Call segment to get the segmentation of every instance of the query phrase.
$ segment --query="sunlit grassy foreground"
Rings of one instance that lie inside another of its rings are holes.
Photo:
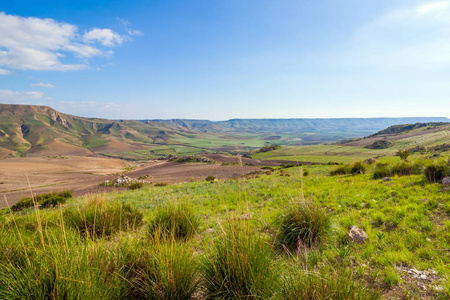
[[[0,218],[0,299],[376,299],[386,297],[446,298],[450,297],[450,218],[450,196],[441,183],[429,183],[424,175],[392,176],[392,180],[373,179],[376,166],[365,166],[365,174],[329,176],[332,166],[308,166],[309,175],[300,167],[276,170],[256,177],[216,182],[201,182],[161,187],[151,187],[115,194],[94,195],[70,200],[62,206],[44,209],[29,208],[18,212],[4,210]],[[438,273],[433,281],[417,282],[409,280],[398,269],[405,266],[421,270],[433,269]],[[361,227],[370,237],[364,245],[354,244],[346,238],[346,232],[352,224]]]

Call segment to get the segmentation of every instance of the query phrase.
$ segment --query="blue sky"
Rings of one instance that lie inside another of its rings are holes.
[[[235,118],[392,117],[413,116],[450,116],[450,1],[382,0],[327,0],[267,1],[263,0],[143,1],[28,1],[17,0],[0,2],[0,103],[37,104],[48,105],[63,112],[81,116],[126,119],[180,118],[220,120]]]

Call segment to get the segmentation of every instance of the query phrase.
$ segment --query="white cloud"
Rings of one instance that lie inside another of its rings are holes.
[[[441,2],[437,2],[424,5],[417,7],[417,12],[420,14],[426,14],[432,12],[436,12],[440,10],[441,9],[447,8],[449,6],[449,2],[447,1],[443,1]]]
[[[62,71],[83,69],[88,66],[84,63],[65,63],[60,60],[65,58],[67,53],[71,53],[80,58],[86,59],[94,56],[110,54],[111,52],[107,50],[101,50],[98,46],[110,47],[120,45],[126,40],[130,39],[129,35],[121,35],[109,29],[102,29],[96,28],[86,33],[82,36],[79,34],[77,26],[47,18],[43,19],[31,17],[26,18],[18,16],[8,15],[0,11],[0,67],[5,68],[0,70],[0,75],[5,75],[11,72],[7,69],[30,70],[43,70]]]
[[[141,31],[133,29],[129,29],[127,30],[128,34],[128,35],[133,36],[141,36],[144,34]]]
[[[2,103],[15,104],[21,104],[28,103],[31,101],[41,100],[43,98],[44,94],[45,93],[33,91],[22,91],[4,90],[0,90],[0,102]]]
[[[8,75],[12,73],[11,71],[3,69],[0,68],[0,75]]]
[[[390,12],[382,16],[376,20],[359,28],[356,32],[352,48],[347,54],[348,60],[361,64],[370,64],[380,66],[386,65],[400,67],[441,68],[445,66],[450,66],[450,1],[441,1]]]
[[[31,84],[31,86],[38,87],[53,88],[54,88],[54,85],[50,84],[51,83],[46,83],[41,82],[37,83]]]
[[[110,47],[122,44],[125,38],[109,29],[103,29],[95,28],[88,32],[87,32],[83,35],[83,39],[88,43],[93,42],[98,42],[104,46],[106,46]]]

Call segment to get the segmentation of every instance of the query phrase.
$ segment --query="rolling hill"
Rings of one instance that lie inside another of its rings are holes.
[[[235,119],[226,121],[190,120],[177,119],[169,120],[113,120],[94,118],[86,118],[65,114],[45,106],[0,104],[0,157],[10,155],[19,156],[80,155],[100,154],[129,159],[146,159],[170,155],[196,154],[202,151],[215,152],[246,151],[270,144],[297,145],[314,144],[370,135],[387,127],[397,124],[424,122],[446,122],[450,120],[445,118],[408,118],[334,119]]]
[[[68,154],[75,155],[85,155],[91,153],[99,153],[134,151],[160,143],[168,144],[177,143],[171,139],[191,132],[165,124],[148,122],[144,123],[136,121],[112,120],[78,117],[61,113],[49,107],[43,106],[19,105],[12,105],[0,104],[0,148],[4,154],[8,150],[13,154],[21,156]]]
[[[252,158],[267,160],[279,160],[294,161],[317,162],[322,163],[333,162],[348,163],[353,161],[366,159],[371,157],[390,156],[394,155],[399,150],[409,150],[426,155],[430,153],[436,154],[441,152],[450,150],[450,123],[440,122],[429,122],[427,123],[422,123],[395,125],[389,127],[364,138],[357,138],[340,141],[333,143],[304,146],[286,146],[272,151],[261,153],[253,153]]]
[[[323,142],[334,141],[352,137],[360,137],[369,135],[393,125],[402,124],[437,122],[449,122],[450,119],[442,117],[418,117],[414,118],[341,118],[319,119],[233,119],[225,121],[191,120],[182,119],[160,120],[148,120],[152,122],[181,126],[192,131],[208,133],[216,133],[236,135],[243,134],[255,134],[270,140],[275,136],[285,144],[314,144]],[[298,137],[294,140],[292,137]]]

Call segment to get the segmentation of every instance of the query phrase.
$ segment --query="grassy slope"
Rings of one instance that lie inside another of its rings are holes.
[[[317,162],[321,163],[334,162],[348,163],[357,160],[361,160],[373,157],[393,155],[400,149],[411,149],[417,146],[429,147],[446,143],[450,143],[450,125],[444,125],[434,130],[427,130],[427,128],[420,128],[398,134],[384,135],[362,139],[352,142],[337,144],[323,144],[308,146],[289,146],[283,147],[274,151],[252,154],[253,158],[265,160],[266,159],[287,160]],[[379,139],[392,141],[394,146],[386,149],[367,149],[366,146]]]
[[[442,192],[442,185],[426,183],[422,176],[417,175],[393,178],[392,182],[387,183],[371,179],[371,174],[352,176],[327,176],[332,166],[309,166],[310,175],[301,180],[301,168],[292,168],[253,178],[210,183],[200,182],[157,188],[150,188],[101,196],[106,201],[127,203],[143,212],[147,223],[152,221],[156,213],[156,209],[170,202],[188,203],[201,219],[199,231],[195,238],[184,243],[196,249],[196,257],[209,253],[209,245],[228,223],[250,213],[249,225],[254,234],[263,236],[270,245],[277,228],[277,218],[289,201],[306,198],[317,202],[331,214],[335,227],[331,235],[320,248],[300,255],[300,261],[307,261],[303,271],[325,272],[323,276],[333,276],[334,269],[341,275],[349,271],[374,292],[380,292],[388,297],[425,297],[424,292],[419,288],[423,284],[427,285],[427,297],[450,296],[450,290],[442,289],[442,285],[449,289],[450,285],[441,279],[450,276],[450,200],[447,192]],[[115,260],[116,254],[139,241],[143,241],[146,247],[134,249],[136,255],[143,255],[139,251],[153,247],[148,241],[144,225],[141,230],[128,232],[120,238],[91,241],[87,243],[94,253],[101,252],[103,263],[95,261],[99,271],[102,265],[108,267],[109,259]],[[34,212],[30,210],[15,218],[27,246],[33,238],[39,241],[39,228]],[[40,212],[45,236],[62,237],[58,208]],[[438,272],[439,279],[431,283],[407,280],[404,273],[395,268],[406,266],[420,270],[432,269]],[[369,238],[365,245],[352,244],[348,246],[340,244],[348,228],[354,224],[366,231]],[[273,257],[272,267],[276,273],[277,280],[283,280],[288,269],[283,264],[293,264],[284,254],[272,249]],[[17,230],[6,213],[0,227],[1,232],[13,236]],[[61,284],[78,281],[77,273],[65,272]],[[83,199],[74,199],[65,210],[73,210],[76,216]],[[50,253],[51,249],[43,250],[45,242],[29,249],[30,253],[39,252]],[[91,280],[99,289],[103,288],[94,275]],[[86,261],[77,259],[75,265],[85,266]],[[0,255],[0,266],[8,263]],[[14,247],[21,248],[21,243],[17,239]],[[60,247],[62,252],[66,246],[62,239]],[[13,247],[3,240],[2,247]],[[270,282],[277,288],[281,282]],[[94,260],[92,254],[84,259]],[[0,273],[0,282],[4,279]],[[111,296],[104,299],[115,298]]]
[[[154,123],[146,124],[136,121],[115,121],[103,119],[95,119],[83,118],[60,113],[48,107],[40,106],[7,105],[0,104],[0,146],[17,152],[23,155],[32,148],[45,149],[45,145],[56,139],[64,143],[82,148],[93,149],[108,145],[112,139],[128,144],[134,144],[146,146],[154,144],[157,139],[160,143],[169,144],[176,143],[171,138],[180,137],[184,134],[177,129],[165,124],[158,124]]]

